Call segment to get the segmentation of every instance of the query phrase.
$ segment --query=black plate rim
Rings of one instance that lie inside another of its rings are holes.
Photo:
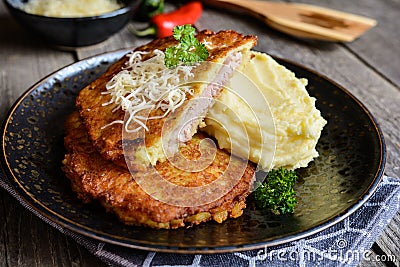
[[[7,179],[11,182],[12,187],[17,193],[22,202],[31,210],[35,212],[37,216],[41,216],[51,222],[53,227],[56,225],[78,234],[103,242],[130,248],[150,251],[161,252],[193,254],[208,254],[243,251],[281,245],[305,238],[322,231],[342,221],[347,218],[363,205],[373,194],[376,190],[383,177],[386,161],[386,147],[384,137],[380,127],[375,118],[362,102],[346,89],[342,86],[324,75],[296,62],[272,55],[271,56],[278,61],[293,65],[332,84],[343,93],[351,98],[362,110],[372,123],[379,139],[379,146],[380,158],[379,167],[374,176],[374,178],[365,191],[354,204],[342,212],[326,219],[324,222],[307,230],[299,232],[289,236],[281,237],[268,241],[241,245],[237,245],[218,247],[207,246],[199,247],[190,247],[166,246],[143,242],[139,243],[123,238],[105,234],[70,220],[53,211],[35,199],[30,193],[26,191],[13,174],[7,161],[5,151],[5,143],[6,129],[12,115],[18,107],[22,100],[26,97],[45,81],[53,77],[60,71],[80,65],[87,61],[95,58],[116,55],[120,54],[121,57],[131,49],[120,49],[109,52],[91,56],[65,66],[57,70],[46,76],[29,88],[17,99],[9,110],[2,124],[1,130],[2,136],[0,141],[2,152],[0,155],[0,161]]]

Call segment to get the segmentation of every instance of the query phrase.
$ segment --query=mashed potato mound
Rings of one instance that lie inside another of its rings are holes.
[[[208,113],[205,121],[206,127],[202,129],[216,138],[220,147],[231,151],[235,154],[259,164],[260,169],[267,170],[283,167],[290,169],[294,169],[307,166],[318,154],[315,148],[323,128],[327,122],[321,115],[319,110],[315,106],[316,98],[310,97],[306,89],[307,79],[297,79],[294,73],[276,62],[273,58],[266,54],[253,51],[252,59],[241,72],[236,72],[232,78],[230,84],[222,93],[217,102]],[[251,86],[258,88],[257,90],[249,90]]]
[[[75,0],[30,0],[30,1],[22,5],[21,9],[28,13],[50,17],[80,17],[95,16],[110,12],[118,9],[123,6],[115,0],[87,0],[83,1]]]

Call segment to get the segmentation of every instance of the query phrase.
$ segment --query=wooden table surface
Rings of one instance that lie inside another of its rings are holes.
[[[346,88],[365,104],[375,117],[382,128],[387,143],[387,162],[385,175],[400,178],[400,18],[400,0],[324,0],[304,0],[296,2],[311,3],[368,16],[377,20],[379,24],[353,43],[326,43],[310,42],[293,38],[272,30],[254,18],[207,8],[196,26],[200,29],[210,29],[216,31],[223,29],[232,29],[243,33],[257,35],[259,39],[256,49],[300,63],[329,77]],[[0,9],[0,122],[4,119],[6,113],[15,100],[27,89],[44,76],[66,65],[84,58],[107,51],[136,46],[149,41],[149,39],[135,39],[126,28],[102,44],[70,51],[56,50],[30,35],[15,22],[1,2]],[[0,191],[0,266],[101,266],[105,265],[73,241],[34,216],[3,190]],[[372,253],[379,255],[395,255],[396,262],[375,262],[379,266],[391,266],[400,264],[400,213],[398,213],[372,247]],[[372,263],[362,262],[361,266],[368,266]]]

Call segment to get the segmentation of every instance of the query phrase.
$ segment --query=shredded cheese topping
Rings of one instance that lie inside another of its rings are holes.
[[[146,120],[162,118],[174,111],[184,103],[187,94],[193,95],[193,87],[187,84],[194,75],[192,71],[195,65],[179,65],[175,68],[167,68],[164,63],[165,55],[163,51],[157,50],[153,51],[154,56],[144,61],[141,57],[149,52],[137,51],[133,52],[127,55],[129,59],[126,66],[106,84],[107,91],[102,93],[111,95],[111,100],[103,105],[117,104],[113,111],[114,112],[120,108],[124,111],[128,113],[129,117],[125,125],[126,132],[136,132],[144,128],[147,132]],[[161,109],[164,115],[158,116],[147,116],[154,109]],[[115,123],[125,123],[122,121],[115,121],[102,127],[104,128]],[[135,128],[130,129],[131,122],[134,122]]]

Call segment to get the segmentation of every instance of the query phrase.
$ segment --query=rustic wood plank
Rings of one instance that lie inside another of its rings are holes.
[[[153,39],[151,38],[138,38],[131,33],[128,29],[128,27],[123,28],[118,34],[111,37],[103,43],[99,44],[89,47],[84,47],[76,49],[77,58],[80,60],[85,58],[103,53],[117,50],[122,49],[128,49],[133,48],[146,43]]]
[[[51,49],[45,44],[21,28],[8,14],[5,9],[3,2],[0,2],[0,41],[1,45],[0,56],[2,60],[0,72],[0,80],[2,91],[2,96],[0,99],[0,120],[2,120],[6,112],[14,101],[27,89],[46,75],[74,61],[74,56],[70,53],[64,53]]]
[[[0,266],[26,266],[28,267],[35,266],[105,266],[106,265],[92,255],[85,249],[80,246],[74,241],[64,235],[57,230],[49,226],[23,207],[9,195],[3,194],[0,197],[4,206],[4,211],[3,215],[0,219],[0,223],[2,226],[2,240],[5,245],[4,256],[0,259],[5,262]]]
[[[46,224],[24,208],[15,200],[4,191],[0,189],[0,223],[1,227],[0,236],[0,266],[72,266],[102,266],[99,260],[92,256],[73,241]],[[62,52],[52,49],[42,42],[26,33],[8,14],[1,0],[0,5],[0,41],[1,45],[0,56],[2,60],[0,71],[0,86],[1,90],[0,105],[0,122],[4,118],[7,111],[15,100],[27,89],[46,75],[75,61],[73,53]]]
[[[394,261],[396,265],[396,266],[400,266],[400,214],[398,213],[392,220],[390,224],[388,226],[383,232],[379,239],[376,242],[386,255],[391,257],[395,257]]]
[[[5,222],[6,215],[5,217],[6,211],[5,206],[9,204],[3,199],[3,195],[5,195],[1,190],[0,192],[0,242],[0,266],[7,266],[7,239],[8,233],[6,227],[6,220]]]
[[[356,5],[353,1],[339,0],[328,0],[324,1],[314,0],[296,0],[292,2],[298,2],[318,5],[333,8],[340,10],[370,17],[378,21],[377,26],[369,31],[358,39],[353,42],[344,44],[347,48],[355,54],[367,64],[392,83],[400,87],[400,61],[392,58],[400,55],[400,32],[398,18],[400,11],[400,2],[396,0],[379,1],[379,4],[374,0],[368,0],[358,1]]]
[[[398,14],[400,2],[392,0],[381,1],[378,8],[375,0],[350,1],[340,0],[322,2],[315,0],[304,0],[303,2],[316,3],[349,11],[378,18],[379,22],[378,26],[356,41],[350,44],[313,43],[289,37],[269,28],[249,17],[239,20],[237,15],[224,12],[207,9],[197,26],[201,29],[207,28],[215,30],[233,29],[246,33],[256,34],[260,37],[257,49],[298,62],[328,76],[348,89],[368,107],[380,123],[388,144],[388,160],[386,172],[389,176],[399,177],[400,165],[400,143],[398,134],[400,125],[399,95],[399,61],[394,60],[394,56],[399,55],[398,36],[385,38],[389,34],[398,32],[398,24],[388,25],[397,19],[393,14]],[[13,199],[4,192],[0,190],[0,205],[2,209],[0,219],[1,230],[0,235],[0,266],[102,266],[103,264],[74,242],[38,219],[23,208]],[[0,41],[3,47],[0,51],[3,61],[0,71],[0,88],[7,88],[0,98],[0,122],[14,100],[27,88],[45,75],[73,61],[75,56],[71,53],[56,51],[45,46],[38,40],[32,40],[5,13],[4,8],[0,2]],[[76,57],[80,59],[97,54],[122,48],[134,47],[146,42],[150,39],[135,39],[128,30],[124,29],[121,33],[99,45],[76,50]],[[399,250],[400,218],[398,214],[377,242],[386,254],[400,257]],[[27,74],[25,65],[27,61],[33,68]],[[17,54],[25,56],[23,62],[12,55]],[[363,262],[361,266],[370,266],[371,262]],[[379,262],[375,262],[373,266],[384,266]]]

